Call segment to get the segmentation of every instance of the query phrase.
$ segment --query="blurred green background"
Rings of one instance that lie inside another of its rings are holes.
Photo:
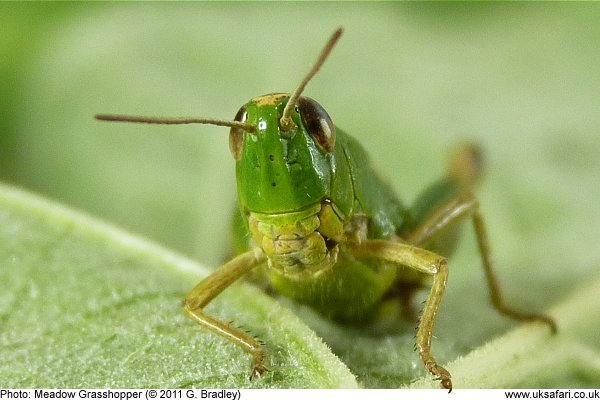
[[[444,171],[448,150],[460,140],[471,139],[481,144],[486,154],[486,176],[479,192],[500,277],[512,304],[546,309],[577,288],[578,284],[598,276],[600,261],[600,187],[597,183],[600,167],[600,5],[593,4],[298,3],[0,3],[0,180],[41,194],[145,236],[213,267],[228,254],[228,225],[235,201],[234,165],[228,149],[228,129],[208,126],[160,127],[95,122],[93,115],[99,112],[163,116],[196,115],[231,118],[246,100],[268,92],[293,90],[333,30],[341,24],[346,31],[329,60],[304,93],[318,100],[342,129],[359,139],[372,156],[372,161],[407,203]],[[439,322],[438,335],[453,318],[462,318],[468,326],[470,314],[487,305],[486,289],[470,231],[452,264],[450,279]],[[492,322],[477,329],[495,333],[510,323],[492,315]],[[468,327],[456,347],[474,347]]]

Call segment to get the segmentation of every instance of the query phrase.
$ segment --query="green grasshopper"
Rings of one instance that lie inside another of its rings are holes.
[[[367,155],[357,141],[336,127],[323,107],[310,98],[301,96],[306,85],[321,67],[342,33],[341,27],[333,34],[313,67],[292,94],[272,93],[254,98],[240,108],[233,121],[204,118],[162,118],[101,114],[95,117],[101,120],[165,124],[204,123],[230,127],[229,145],[236,164],[238,200],[240,209],[237,239],[239,254],[194,287],[183,303],[184,312],[200,325],[226,338],[252,355],[250,379],[261,377],[267,370],[267,354],[262,341],[235,327],[206,313],[204,308],[227,287],[252,271],[267,280],[271,289],[313,308],[334,320],[347,322],[368,320],[391,294],[409,298],[427,277],[432,277],[431,289],[422,311],[416,334],[416,347],[426,369],[447,389],[452,390],[451,374],[435,361],[431,351],[431,342],[436,315],[445,289],[448,273],[447,257],[455,246],[460,223],[469,217],[473,223],[493,305],[501,313],[513,319],[544,322],[556,333],[556,323],[547,315],[521,312],[505,306],[492,267],[488,237],[479,205],[472,191],[481,169],[480,155],[474,146],[463,146],[454,155],[447,176],[426,190],[412,209],[405,208],[388,185],[378,178],[372,169]]]

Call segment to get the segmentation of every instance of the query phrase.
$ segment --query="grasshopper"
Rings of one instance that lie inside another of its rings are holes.
[[[426,370],[438,380],[443,388],[452,390],[452,375],[434,359],[431,348],[435,320],[448,278],[448,257],[454,249],[461,222],[470,219],[474,228],[493,306],[503,315],[519,320],[544,322],[554,333],[558,329],[553,319],[543,314],[522,312],[509,307],[504,303],[493,268],[486,228],[473,188],[480,175],[481,158],[475,146],[462,146],[453,156],[447,176],[427,189],[413,208],[404,207],[391,188],[374,173],[366,153],[357,141],[337,127],[323,107],[313,99],[301,95],[306,85],[318,71],[342,34],[340,27],[331,37],[314,65],[293,93],[273,93],[255,97],[239,109],[233,121],[208,118],[163,118],[102,114],[95,116],[100,120],[165,124],[204,123],[230,127],[229,144],[236,166],[239,219],[239,254],[223,265],[192,289],[183,302],[184,312],[199,325],[233,342],[251,355],[251,379],[261,377],[267,370],[267,352],[262,341],[235,327],[206,313],[204,308],[227,287],[252,271],[265,279],[273,291],[309,305],[329,318],[342,322],[363,321],[374,315],[385,298],[399,292],[408,299],[427,277],[431,277],[431,288],[421,313],[416,335],[416,348]]]

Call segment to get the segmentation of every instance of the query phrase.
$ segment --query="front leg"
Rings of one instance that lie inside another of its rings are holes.
[[[260,341],[241,330],[232,326],[205,313],[203,308],[225,289],[242,276],[264,261],[264,255],[259,251],[252,250],[238,256],[226,263],[197,285],[188,295],[183,302],[184,311],[187,315],[201,326],[233,342],[252,355],[251,374],[249,379],[261,377],[266,371],[266,354]]]
[[[442,386],[450,391],[452,390],[452,382],[450,373],[436,362],[431,352],[431,342],[437,312],[445,289],[448,273],[447,259],[429,251],[407,244],[382,240],[365,240],[358,244],[350,245],[350,251],[357,257],[372,257],[415,269],[420,272],[433,276],[433,283],[419,322],[416,338],[417,349],[426,369],[439,380]]]

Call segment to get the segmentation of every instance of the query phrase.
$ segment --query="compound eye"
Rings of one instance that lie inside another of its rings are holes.
[[[335,127],[329,115],[321,105],[312,99],[305,97],[300,97],[298,101],[298,105],[302,121],[304,126],[317,143],[328,153],[332,152],[335,145]]]
[[[244,139],[244,130],[241,128],[232,127],[230,130],[229,141],[229,147],[234,159],[237,161],[241,159]],[[241,122],[245,122],[247,118],[247,110],[245,105],[240,108],[233,120]]]

